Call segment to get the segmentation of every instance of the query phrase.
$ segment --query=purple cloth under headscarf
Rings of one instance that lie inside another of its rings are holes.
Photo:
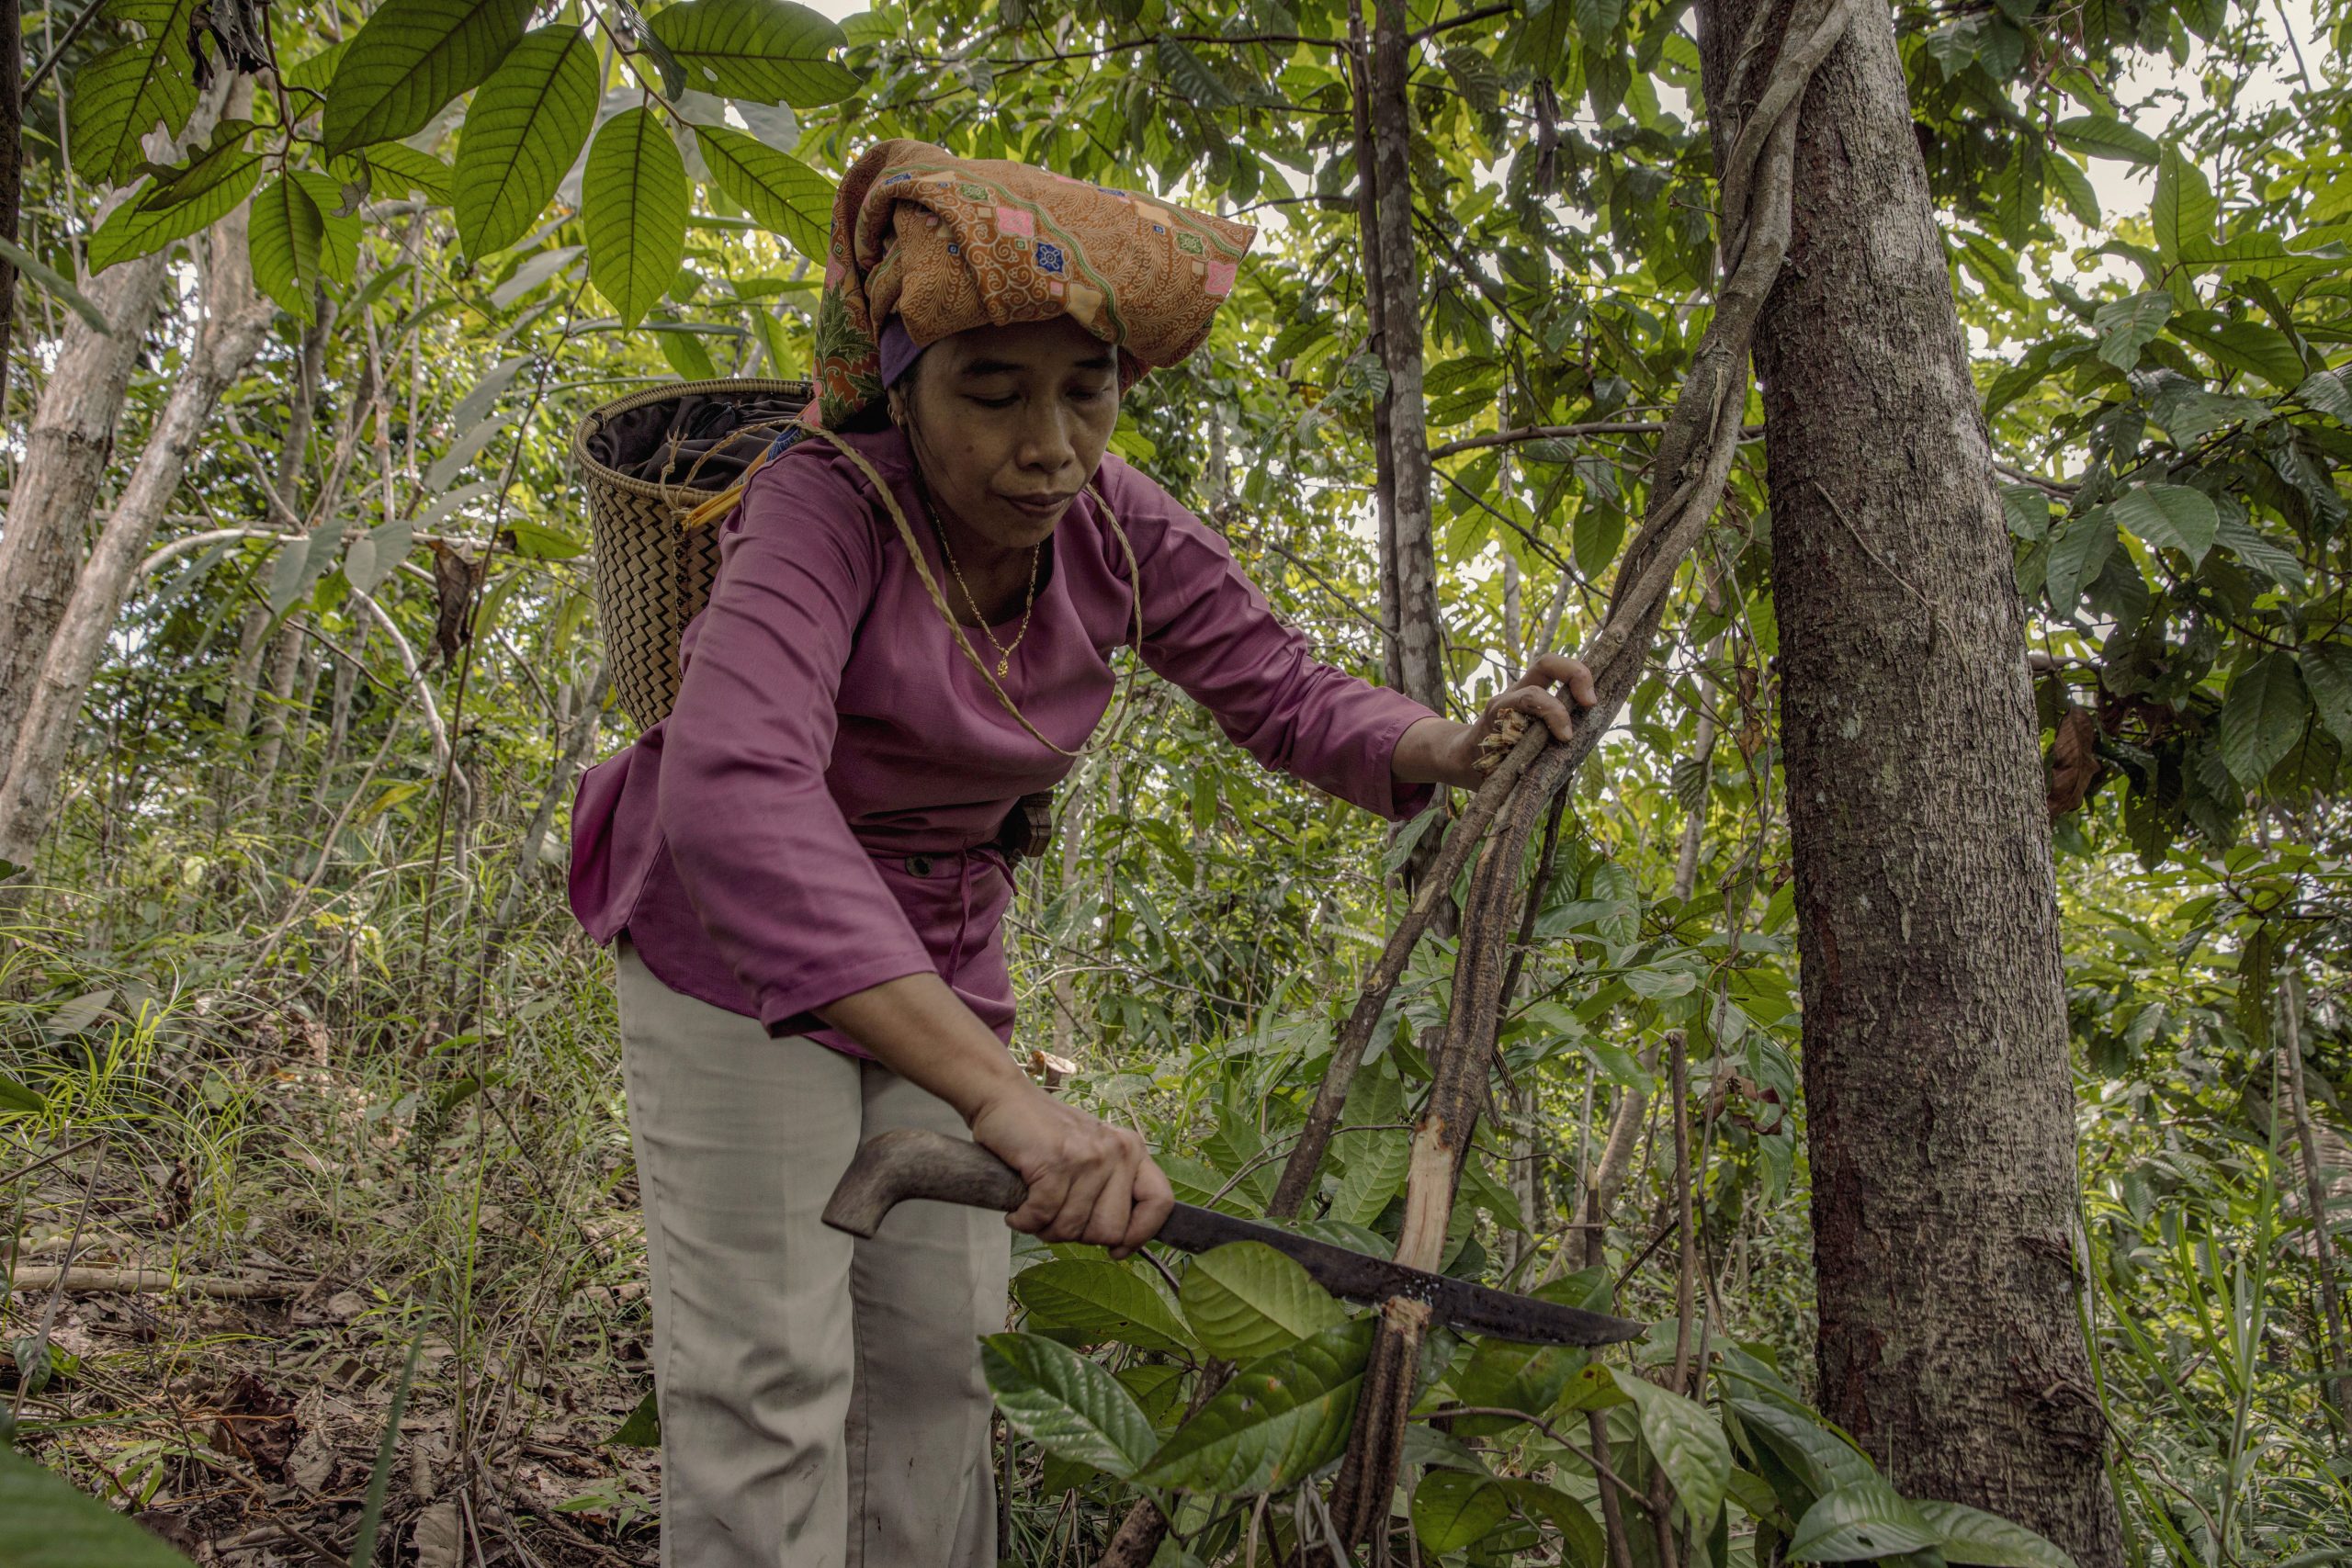
[[[893,314],[884,325],[878,343],[882,378],[886,387],[897,384],[926,350],[913,343],[900,317]]]

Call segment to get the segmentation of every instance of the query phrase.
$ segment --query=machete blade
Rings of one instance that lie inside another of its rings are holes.
[[[1463,1332],[1526,1343],[1592,1347],[1631,1340],[1645,1332],[1648,1325],[1547,1302],[1415,1269],[1260,1224],[1179,1202],[1154,1240],[1196,1254],[1235,1241],[1259,1241],[1296,1260],[1313,1279],[1336,1296],[1365,1303],[1399,1296],[1427,1303],[1436,1320]]]

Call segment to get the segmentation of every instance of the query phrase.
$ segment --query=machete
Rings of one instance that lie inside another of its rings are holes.
[[[1495,1289],[1409,1267],[1204,1208],[1178,1202],[1154,1240],[1194,1254],[1236,1241],[1258,1241],[1295,1259],[1322,1286],[1339,1297],[1366,1303],[1401,1298],[1427,1303],[1436,1320],[1464,1332],[1527,1343],[1592,1347],[1633,1339],[1646,1331],[1646,1325]],[[922,1129],[898,1129],[869,1139],[862,1145],[833,1193],[821,1217],[830,1227],[870,1239],[892,1207],[906,1200],[935,1200],[1009,1213],[1024,1201],[1027,1189],[1017,1173],[978,1145]]]

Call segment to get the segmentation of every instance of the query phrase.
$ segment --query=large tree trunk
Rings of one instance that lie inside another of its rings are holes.
[[[2104,1474],[2105,1435],[2076,1314],[2075,1134],[2054,886],[2022,624],[1991,462],[1885,5],[1860,1],[1852,28],[1814,78],[1799,118],[1792,254],[1759,324],[1754,356],[1764,389],[1786,773],[1796,876],[1819,1328],[1820,1403],[1909,1493],[1984,1507],[2032,1526],[2092,1568],[2121,1563],[2119,1520]],[[1702,9],[1706,84],[1719,148],[1749,106],[1719,100],[1736,45],[1762,0],[1713,0]]]
[[[24,79],[20,0],[0,0],[0,239],[19,243],[22,159],[22,105],[19,88]],[[0,420],[5,420],[11,339],[17,280],[13,264],[0,258]]]
[[[179,373],[129,480],[77,576],[34,681],[0,789],[0,858],[28,865],[54,807],[56,786],[78,724],[82,702],[153,536],[225,388],[241,374],[257,351],[270,324],[274,308],[256,291],[248,262],[246,209],[243,206],[210,230],[203,293],[204,319],[194,351]]]

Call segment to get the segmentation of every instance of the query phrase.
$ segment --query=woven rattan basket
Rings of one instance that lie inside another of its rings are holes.
[[[667,717],[679,688],[678,648],[684,629],[707,602],[718,563],[718,528],[710,525],[688,530],[681,525],[685,513],[724,487],[684,469],[660,484],[621,473],[592,456],[591,444],[609,421],[649,405],[695,396],[721,399],[785,398],[803,401],[813,394],[806,381],[741,378],[663,384],[616,400],[588,414],[573,435],[572,453],[588,501],[594,547],[595,610],[622,705],[641,728]]]

